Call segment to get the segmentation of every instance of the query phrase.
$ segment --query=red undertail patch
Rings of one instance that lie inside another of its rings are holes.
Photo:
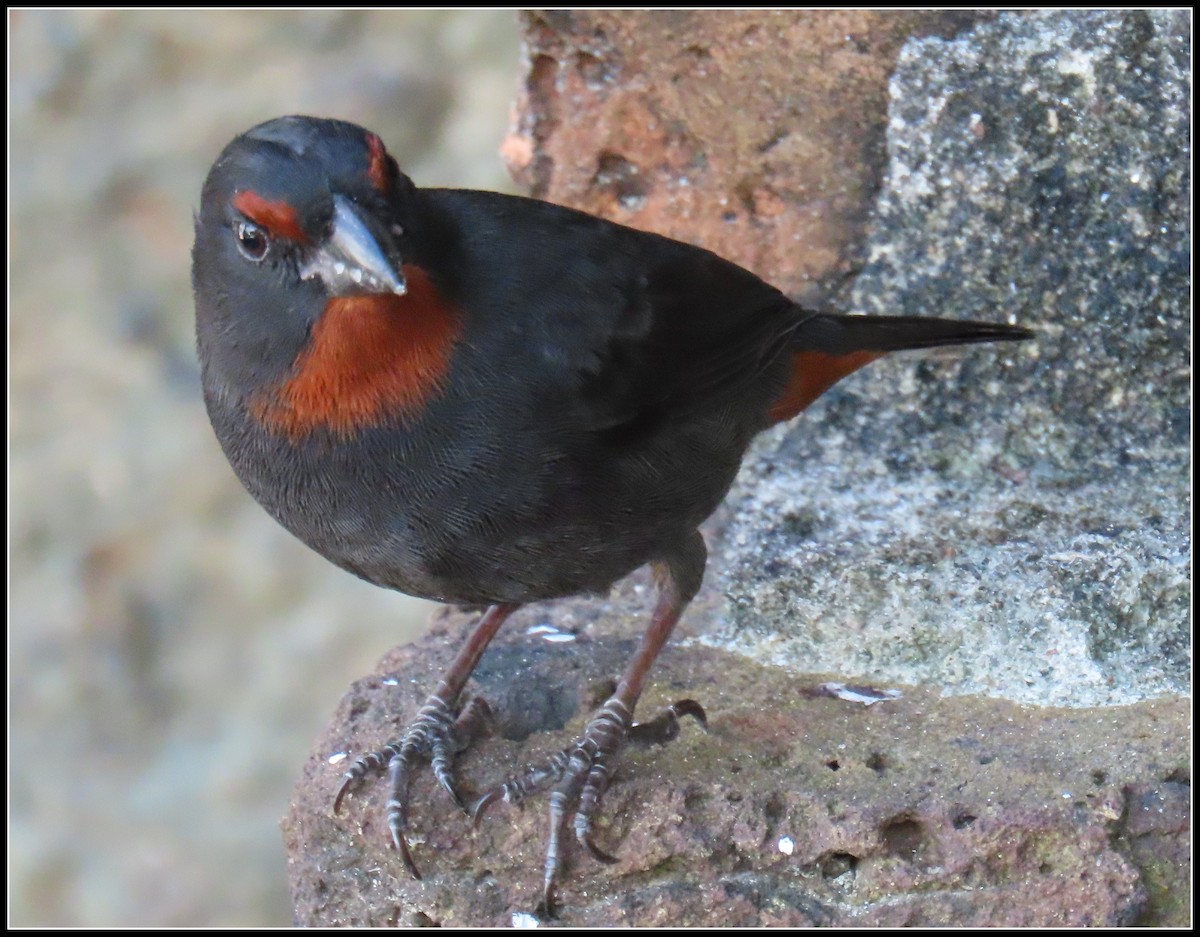
[[[769,411],[769,416],[773,422],[785,421],[797,415],[839,380],[883,355],[881,351],[860,350],[843,355],[832,355],[812,350],[793,351],[791,376],[788,385]]]

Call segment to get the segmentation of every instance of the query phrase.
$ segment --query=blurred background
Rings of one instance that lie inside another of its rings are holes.
[[[285,926],[292,923],[278,823],[308,748],[350,681],[367,672],[390,646],[418,635],[429,607],[341,573],[287,535],[240,488],[209,430],[200,395],[189,278],[192,215],[206,170],[228,139],[263,119],[298,112],[349,119],[375,129],[416,183],[513,190],[497,154],[520,75],[516,13],[469,11],[329,12],[9,12],[9,508],[9,924],[19,926]]]

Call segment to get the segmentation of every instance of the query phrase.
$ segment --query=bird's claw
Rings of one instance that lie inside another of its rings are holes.
[[[707,731],[707,715],[701,704],[692,699],[683,699],[665,707],[655,718],[643,723],[636,723],[630,727],[628,735],[630,741],[640,744],[664,744],[676,738],[680,731],[680,719],[685,716],[691,716]]]
[[[487,791],[470,811],[477,826],[488,808],[499,801],[515,804],[553,786],[550,801],[551,832],[546,857],[543,899],[537,908],[539,916],[554,917],[554,889],[561,863],[560,843],[570,804],[575,806],[574,826],[576,839],[595,860],[605,864],[615,864],[619,859],[597,846],[592,835],[592,822],[612,775],[611,761],[627,739],[640,744],[665,743],[679,736],[681,716],[691,716],[707,729],[707,719],[703,706],[691,699],[677,701],[647,723],[633,724],[628,708],[616,696],[607,701],[576,743],[554,755],[544,763],[530,766],[521,774]]]
[[[491,713],[485,701],[479,697],[471,698],[455,719],[449,703],[435,694],[429,697],[401,739],[363,756],[350,767],[334,799],[333,813],[339,813],[345,796],[370,774],[382,773],[386,769],[389,780],[389,794],[387,820],[393,844],[411,875],[419,880],[421,875],[412,857],[405,834],[408,820],[408,790],[411,771],[418,758],[428,752],[435,777],[459,809],[467,809],[456,788],[453,773],[453,757],[468,746],[471,740],[482,732]]]
[[[595,860],[605,864],[615,864],[620,861],[617,857],[601,849],[597,846],[589,833],[577,834],[578,840]]]

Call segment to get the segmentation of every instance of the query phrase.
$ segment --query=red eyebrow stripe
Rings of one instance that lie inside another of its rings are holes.
[[[369,155],[368,177],[374,187],[383,194],[387,194],[390,188],[390,175],[388,169],[386,149],[380,137],[372,132],[366,136]]]
[[[297,242],[305,243],[309,241],[309,237],[300,224],[295,208],[284,201],[272,201],[264,198],[251,190],[245,190],[236,194],[232,203],[235,208],[254,222],[267,230],[270,234]]]

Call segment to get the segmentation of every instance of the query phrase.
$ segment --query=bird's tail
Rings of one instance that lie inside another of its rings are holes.
[[[789,343],[793,359],[791,376],[784,392],[772,407],[770,414],[773,421],[787,420],[801,411],[837,381],[884,354],[894,351],[996,341],[1027,340],[1036,337],[1032,331],[1018,326],[923,317],[900,317],[814,313],[805,317],[793,331]]]

